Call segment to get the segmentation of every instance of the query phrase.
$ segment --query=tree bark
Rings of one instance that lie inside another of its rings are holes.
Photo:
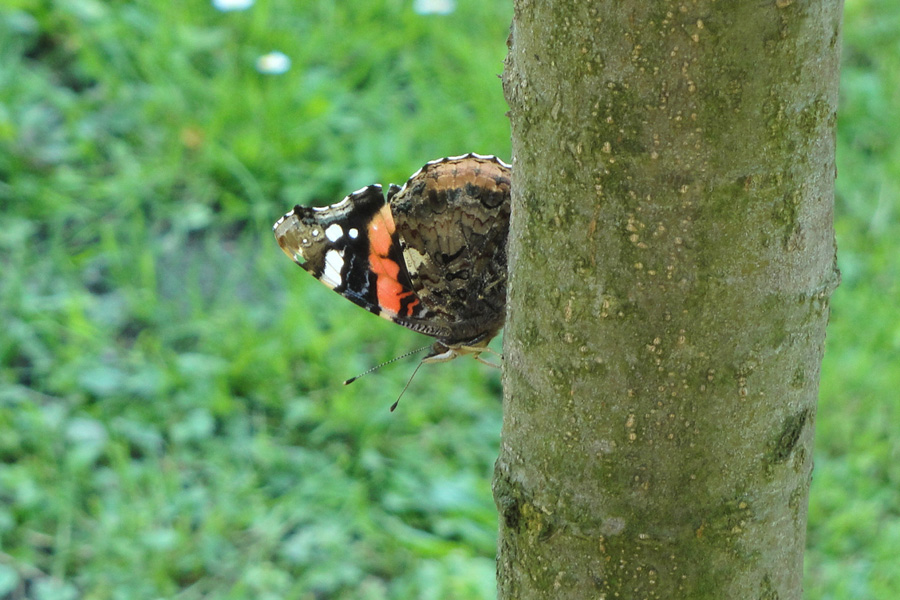
[[[799,599],[802,593],[802,565],[818,381],[830,296],[838,282],[833,231],[834,136],[842,0],[687,1],[613,0],[517,0],[503,83],[510,109],[514,158],[508,311],[504,348],[504,423],[493,488],[500,515],[498,582],[500,599],[586,598]]]

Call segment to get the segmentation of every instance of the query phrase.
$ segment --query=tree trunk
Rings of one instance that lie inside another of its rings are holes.
[[[818,381],[831,293],[837,284],[832,215],[841,0],[690,1],[612,0],[517,0],[503,87],[511,108],[514,166],[508,307],[504,354],[504,423],[493,488],[500,513],[499,598],[799,599]]]

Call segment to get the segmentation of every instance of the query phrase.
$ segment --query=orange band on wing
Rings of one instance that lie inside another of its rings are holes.
[[[378,302],[381,307],[395,314],[399,314],[401,301],[401,295],[403,292],[403,288],[397,280],[379,276],[377,280],[377,290]]]
[[[393,241],[392,237],[395,227],[389,205],[385,205],[371,222],[368,229],[368,236],[370,244],[370,254],[369,259],[371,271],[377,275],[376,286],[378,304],[385,310],[393,312],[396,316],[400,314],[401,300],[412,293],[405,289],[398,279],[400,266],[388,256]]]
[[[392,236],[395,230],[395,226],[390,209],[389,205],[384,205],[370,223],[368,231],[371,253],[384,257],[388,255],[389,250],[392,243]]]

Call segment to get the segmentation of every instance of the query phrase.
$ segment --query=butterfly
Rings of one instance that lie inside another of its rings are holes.
[[[316,279],[357,305],[388,320],[436,339],[422,362],[439,362],[470,354],[483,363],[497,366],[478,357],[504,325],[505,316],[511,167],[496,157],[469,154],[429,161],[402,186],[390,185],[385,198],[381,185],[370,185],[354,192],[337,203],[324,207],[296,206],[273,225],[274,236],[284,252]]]

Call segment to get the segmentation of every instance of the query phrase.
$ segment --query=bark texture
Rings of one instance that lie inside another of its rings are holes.
[[[684,0],[517,0],[504,81],[513,132],[514,173],[508,308],[504,353],[504,424],[493,489],[500,514],[498,581],[500,599],[567,598],[799,599],[818,382],[830,296],[838,282],[832,219],[841,0]]]

